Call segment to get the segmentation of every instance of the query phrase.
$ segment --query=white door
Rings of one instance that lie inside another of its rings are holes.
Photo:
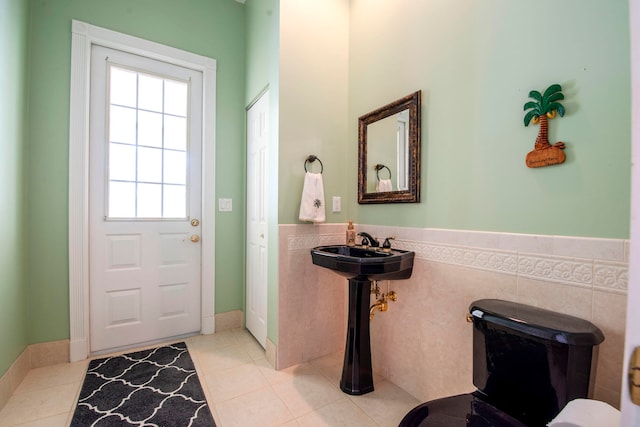
[[[621,425],[625,427],[640,426],[640,407],[631,402],[629,393],[627,371],[629,364],[629,359],[635,347],[640,346],[640,310],[637,305],[640,300],[640,164],[640,1],[632,0],[628,3],[630,8],[632,92],[632,156],[631,211],[631,245],[629,264],[628,302],[627,309],[625,355],[623,366],[621,409],[622,409],[622,421]]]
[[[268,245],[267,226],[268,192],[268,146],[269,92],[267,91],[249,109],[247,113],[247,251],[246,315],[246,325],[248,329],[262,346],[266,348],[267,322],[267,286],[268,262],[267,249]]]
[[[200,331],[201,325],[201,247],[199,242],[201,206],[201,168],[202,74],[197,71],[98,46],[93,46],[91,64],[89,175],[89,250],[90,348],[92,352],[149,342]]]

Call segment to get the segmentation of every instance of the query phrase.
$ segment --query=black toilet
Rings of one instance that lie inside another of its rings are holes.
[[[405,415],[398,427],[524,427],[542,427],[552,420],[569,401],[578,398],[587,398],[591,396],[591,386],[595,376],[595,349],[605,339],[601,330],[586,320],[513,302],[493,299],[483,299],[470,304],[469,310],[473,325],[473,383],[478,389],[472,393],[438,399],[421,404]]]

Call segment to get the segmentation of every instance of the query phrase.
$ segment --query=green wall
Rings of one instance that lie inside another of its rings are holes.
[[[342,196],[342,213],[327,213],[328,222],[343,222],[352,217],[358,223],[600,237],[627,238],[629,234],[630,124],[630,84],[627,0],[567,0],[563,2],[540,0],[533,11],[529,4],[504,0],[434,2],[347,0],[307,1],[307,10],[292,0],[248,0],[246,6],[232,0],[92,0],[40,1],[0,0],[0,49],[2,97],[0,101],[0,193],[3,201],[2,256],[0,275],[0,371],[5,370],[26,344],[68,338],[68,130],[71,18],[215,58],[218,62],[217,108],[216,197],[233,198],[234,212],[216,215],[216,313],[244,308],[245,108],[267,86],[271,89],[272,136],[278,175],[270,185],[269,337],[277,342],[277,224],[297,223],[303,157],[312,150],[326,165],[325,197]],[[420,88],[423,92],[422,203],[413,205],[357,205],[357,117]],[[526,169],[523,158],[532,148],[538,128],[522,126],[523,106],[531,89],[541,90],[556,82],[563,84],[567,115],[550,123],[550,140],[566,142],[567,163],[540,169]],[[309,22],[281,22],[281,16],[305,19]]]
[[[346,174],[352,215],[359,223],[542,234],[616,238],[629,238],[630,186],[630,52],[627,0],[579,0],[526,2],[502,0],[458,0],[445,2],[401,0],[388,1],[351,0],[349,86],[349,171],[357,170],[357,117],[416,90],[422,90],[422,169],[421,204],[409,205],[357,206],[355,173]],[[565,97],[566,116],[549,121],[551,142],[565,141],[567,163],[533,170],[525,166],[525,155],[533,148],[538,126],[523,127],[523,107],[532,88],[542,91],[553,83],[561,83]]]
[[[31,12],[31,42],[29,110],[29,256],[31,271],[29,282],[29,339],[31,343],[69,338],[68,279],[68,144],[71,20],[75,19],[217,59],[216,174],[216,193],[206,197],[233,198],[233,213],[216,213],[216,259],[202,262],[216,262],[216,313],[242,308],[244,281],[244,240],[238,237],[244,235],[244,134],[245,28],[244,5],[232,0],[85,0],[43,1],[33,0]]]
[[[27,182],[26,167],[26,108],[29,25],[29,3],[21,0],[0,0],[0,72],[0,219],[0,308],[0,377],[7,370],[29,343],[26,325],[27,314],[26,299],[27,282],[26,257],[27,227],[26,186]]]
[[[294,24],[284,18],[298,7],[290,0],[281,0],[281,66],[291,66],[295,73],[281,72],[281,87],[297,87],[280,100],[280,122],[299,132],[293,139],[280,129],[280,193],[292,195],[279,201],[279,223],[296,223],[302,180],[298,169],[304,151],[317,150],[325,165],[325,200],[329,206],[332,196],[343,196],[343,211],[339,216],[327,211],[327,222],[343,222],[350,218],[361,224],[370,224],[611,238],[629,238],[630,184],[630,72],[628,0],[569,0],[564,1],[540,0],[533,11],[529,3],[504,0],[456,0],[445,2],[405,0],[383,1],[357,0],[306,1],[305,7],[320,18],[297,14]],[[357,117],[417,90],[422,90],[422,161],[421,204],[357,205]],[[523,125],[523,107],[532,89],[542,91],[555,82],[562,84],[567,115],[550,121],[550,141],[565,141],[567,160],[564,164],[535,169],[525,167],[525,155],[532,150],[539,127]],[[348,97],[347,132],[342,140],[314,138],[323,128],[340,128],[332,115],[341,101],[343,87],[317,72],[341,63],[342,58],[315,44],[319,35],[332,36],[343,29],[341,19],[319,28],[313,25],[338,3],[348,3]],[[303,52],[293,58],[286,52]],[[290,122],[305,124],[299,130]]]
[[[282,224],[298,224],[302,187],[305,172],[304,161],[311,153],[321,159],[324,168],[323,179],[327,222],[345,222],[352,217],[347,215],[352,210],[347,202],[347,195],[357,178],[357,170],[349,167],[347,154],[352,148],[357,149],[357,140],[348,140],[349,101],[348,97],[349,71],[349,0],[280,0],[280,48],[279,159],[280,163],[278,187],[280,194],[286,195],[279,200],[278,220]],[[342,197],[342,210],[338,214],[332,211],[332,196]],[[319,172],[319,163],[309,165],[310,171]]]

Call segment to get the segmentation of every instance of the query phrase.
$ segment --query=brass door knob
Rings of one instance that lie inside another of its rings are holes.
[[[200,241],[200,236],[195,234],[190,236],[190,241],[196,243]]]

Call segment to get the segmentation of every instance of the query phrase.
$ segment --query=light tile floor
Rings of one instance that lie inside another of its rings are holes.
[[[379,377],[375,377],[375,391],[362,396],[350,396],[340,391],[339,386],[342,364],[342,354],[334,354],[276,372],[266,360],[264,350],[246,330],[239,329],[206,336],[197,336],[185,339],[194,362],[217,425],[223,427],[281,426],[285,427],[348,426],[360,427],[397,426],[403,415],[420,402],[395,385]],[[88,361],[32,369],[0,413],[0,427],[66,427],[70,421]]]

